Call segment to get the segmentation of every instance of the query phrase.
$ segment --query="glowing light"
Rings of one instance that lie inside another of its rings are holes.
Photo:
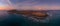
[[[13,9],[13,7],[10,1],[8,0],[0,0],[0,10],[6,10]]]

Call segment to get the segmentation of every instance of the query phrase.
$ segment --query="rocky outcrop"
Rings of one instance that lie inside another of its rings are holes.
[[[14,13],[19,14],[31,16],[38,17],[42,19],[47,17],[48,15],[46,11],[39,11],[27,10],[23,10],[19,11],[15,10],[10,10],[8,12],[10,13]]]

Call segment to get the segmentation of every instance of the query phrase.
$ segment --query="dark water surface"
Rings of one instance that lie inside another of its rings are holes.
[[[5,11],[0,11],[0,26],[60,26],[60,10],[49,10],[48,12],[50,16],[48,16],[49,20],[47,19],[49,21],[45,21],[49,23],[46,23],[36,22],[32,22],[32,21],[24,18],[27,18],[19,14],[9,14]]]

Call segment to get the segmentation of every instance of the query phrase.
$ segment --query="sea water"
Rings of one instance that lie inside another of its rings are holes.
[[[25,17],[19,14],[8,14],[8,12],[7,11],[0,11],[0,26],[58,26],[60,24],[60,10],[50,10],[48,12],[49,13],[49,16],[47,18],[48,18],[47,21],[45,21],[45,22],[48,22],[48,23],[34,22],[33,21],[28,19],[27,17]],[[25,18],[27,18],[26,20]],[[44,22],[44,21],[43,21]]]

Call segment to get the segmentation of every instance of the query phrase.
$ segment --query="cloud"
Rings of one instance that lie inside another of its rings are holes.
[[[17,9],[17,10],[60,10],[60,6],[59,6],[60,3],[57,2],[58,0],[57,1],[52,0],[52,3],[50,1],[49,2],[47,0],[12,0],[11,2],[10,0],[0,0],[1,1],[1,3],[0,3],[0,8],[1,8],[0,10],[2,9],[2,10]],[[4,7],[2,8],[2,6],[1,5],[3,5]],[[43,3],[42,1],[44,1]],[[3,4],[1,4],[2,2]],[[20,2],[17,2],[20,1]],[[53,2],[54,1],[54,2]],[[14,2],[15,2],[15,3]],[[55,2],[56,2],[56,3]]]
[[[54,3],[55,1],[53,3],[53,0],[52,1],[52,4],[49,0],[49,2],[46,0],[47,1],[46,3],[45,0],[34,0],[34,2],[31,1],[33,0],[28,1],[30,0],[26,0],[26,1],[15,3],[17,4],[13,4],[15,8],[15,9],[22,10],[59,10],[60,8],[59,3]],[[44,1],[44,2],[38,2],[40,1]],[[56,2],[57,2],[58,1],[56,1]],[[49,3],[50,3],[50,4],[49,5]]]
[[[13,9],[13,7],[10,1],[8,0],[0,0],[0,10],[8,10]]]
[[[15,8],[18,10],[60,10],[60,6],[54,5],[45,5],[47,4],[43,5],[36,4],[35,1],[33,5],[33,3],[23,2],[21,3],[19,3],[15,5]]]

